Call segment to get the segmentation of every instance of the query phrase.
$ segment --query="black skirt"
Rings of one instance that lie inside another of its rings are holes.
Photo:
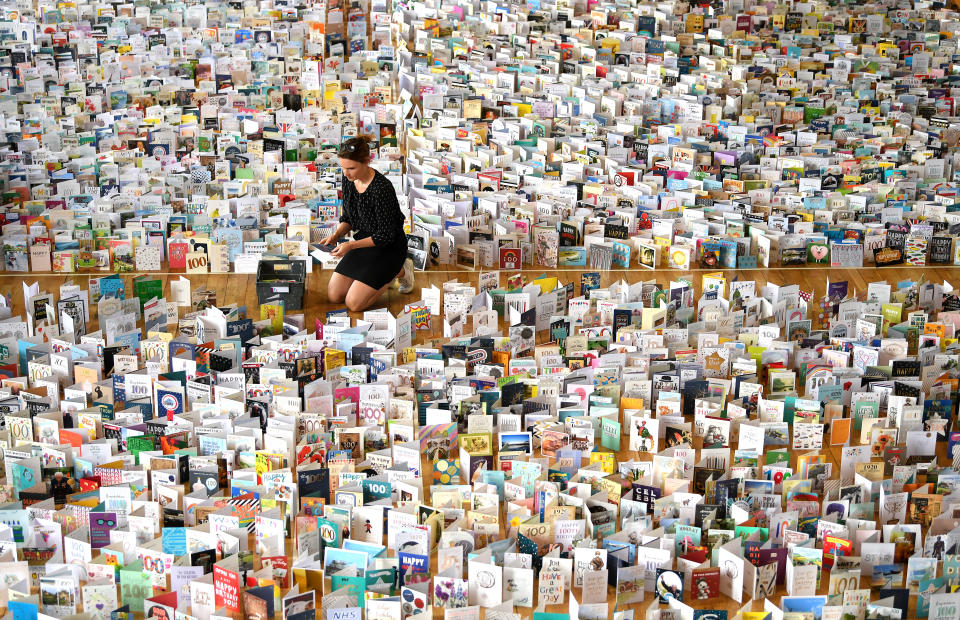
[[[375,289],[379,290],[393,281],[399,274],[407,257],[407,244],[406,235],[401,228],[395,235],[393,240],[389,245],[358,248],[351,251],[338,262],[335,272],[344,276],[361,282]]]

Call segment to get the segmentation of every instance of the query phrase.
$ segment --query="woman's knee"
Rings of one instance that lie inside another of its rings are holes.
[[[344,302],[350,312],[360,312],[368,309],[372,302],[364,292],[356,290],[353,286],[346,295]]]
[[[365,300],[359,300],[349,297],[345,300],[345,304],[350,312],[361,312],[367,309],[370,304],[366,303]]]
[[[346,293],[341,287],[337,286],[333,283],[329,283],[328,288],[327,294],[329,302],[340,304],[338,303],[343,303],[346,299]]]
[[[347,293],[344,302],[350,312],[360,312],[369,309],[376,301],[380,297],[381,291],[373,291],[365,286],[359,286],[355,285],[351,287]]]

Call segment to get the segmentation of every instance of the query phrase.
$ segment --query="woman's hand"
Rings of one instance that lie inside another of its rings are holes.
[[[354,248],[354,241],[348,241],[337,245],[330,253],[331,256],[338,258],[342,258]]]
[[[320,245],[332,245],[336,244],[340,237],[336,232],[326,237],[320,241]]]

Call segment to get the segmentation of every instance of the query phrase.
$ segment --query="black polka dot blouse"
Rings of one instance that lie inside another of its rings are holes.
[[[354,240],[372,237],[376,246],[388,245],[396,241],[398,236],[404,236],[403,228],[404,216],[400,208],[393,185],[384,175],[376,170],[374,178],[363,194],[357,191],[353,182],[342,179],[343,197],[342,213],[339,221],[348,223],[354,232]]]

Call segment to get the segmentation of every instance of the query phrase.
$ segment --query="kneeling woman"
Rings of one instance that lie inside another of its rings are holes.
[[[321,242],[326,245],[334,244],[350,231],[354,231],[353,240],[339,244],[330,254],[341,259],[328,284],[328,298],[333,303],[344,303],[350,311],[357,312],[369,309],[381,296],[387,287],[396,279],[400,293],[409,293],[413,288],[413,262],[407,258],[407,243],[403,225],[404,219],[392,183],[383,175],[370,166],[370,151],[367,140],[361,136],[346,140],[338,152],[339,161],[343,174],[343,190],[342,213],[339,225],[333,233]]]

